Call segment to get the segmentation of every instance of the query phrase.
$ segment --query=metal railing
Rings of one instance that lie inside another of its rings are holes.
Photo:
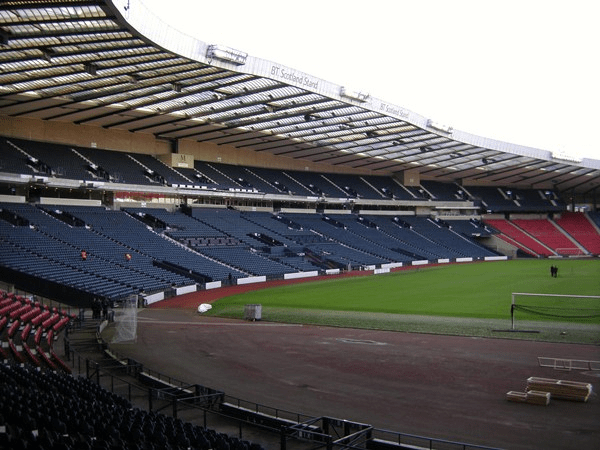
[[[288,449],[288,440],[293,440],[295,449],[301,448],[312,449],[324,448],[328,450],[355,449],[360,450],[377,448],[456,450],[499,450],[493,447],[458,442],[374,428],[367,424],[341,431],[335,426],[347,426],[351,422],[344,420],[309,416],[299,413],[280,409],[230,396],[222,392],[199,385],[190,384],[148,368],[134,360],[111,350],[97,333],[97,341],[93,344],[88,341],[85,345],[97,345],[97,353],[105,355],[101,362],[82,355],[74,342],[65,342],[65,357],[75,373],[92,380],[101,387],[126,399],[135,406],[151,411],[168,413],[175,418],[180,417],[192,422],[201,422],[204,427],[209,427],[231,435],[237,434],[240,439],[252,429],[255,434],[257,429],[269,434],[263,438],[270,442],[269,448]],[[71,336],[64,336],[67,341]]]

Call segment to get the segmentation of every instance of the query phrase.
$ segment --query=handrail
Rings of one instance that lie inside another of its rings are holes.
[[[285,450],[287,437],[303,440],[310,440],[311,435],[318,440],[312,442],[318,442],[330,449],[366,449],[368,440],[381,440],[398,445],[406,444],[432,449],[442,446],[465,450],[499,450],[498,448],[435,438],[375,428],[367,424],[370,437],[365,438],[364,446],[355,446],[356,441],[349,438],[359,438],[365,434],[364,430],[340,438],[333,442],[331,435],[310,430],[297,428],[325,419],[280,409],[234,397],[206,387],[211,394],[179,398],[175,394],[155,388],[149,388],[144,391],[148,397],[149,409],[153,410],[152,402],[160,391],[163,401],[171,403],[173,416],[177,417],[178,407],[195,408],[204,412],[205,424],[207,412],[229,420],[235,420],[240,426],[240,437],[242,423],[272,432],[281,434],[281,450]],[[182,390],[200,386],[187,383],[144,367],[136,361],[108,349],[108,344],[97,334],[98,345],[105,353],[116,361],[124,361],[119,365],[101,367],[95,360],[97,381],[99,385],[100,370],[107,368],[125,369],[135,367],[134,376],[138,379],[140,373],[152,376],[157,380]],[[225,414],[220,408],[224,403],[257,414],[283,421],[290,421],[293,425],[281,425],[279,429],[266,424]],[[131,401],[131,388],[144,389],[123,378],[110,374],[112,384],[116,380],[127,385],[130,393],[128,400]],[[67,361],[71,361],[75,369],[75,352],[67,341],[65,347],[70,349]],[[195,402],[200,399],[215,398],[217,402]],[[89,370],[89,361],[86,357],[86,370]],[[156,409],[159,411],[169,406],[168,404]],[[65,336],[66,341],[71,337]]]

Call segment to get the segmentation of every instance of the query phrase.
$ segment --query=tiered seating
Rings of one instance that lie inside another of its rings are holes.
[[[346,268],[350,266],[351,269],[355,269],[365,265],[376,265],[389,262],[380,258],[367,254],[359,250],[353,249],[334,242],[319,243],[307,244],[306,248],[311,257],[316,257],[319,262],[323,263],[332,268]]]
[[[534,239],[522,230],[507,220],[503,219],[485,219],[485,223],[499,231],[501,233],[498,237],[513,245],[517,246],[522,251],[533,256],[551,256],[555,253],[545,246]]]
[[[276,194],[280,192],[269,182],[271,181],[258,176],[249,168],[244,167],[218,163],[211,163],[212,167],[222,173],[228,178],[235,181],[241,189],[253,190],[255,189],[261,192]]]
[[[359,250],[373,254],[385,259],[389,262],[406,262],[410,260],[406,255],[395,251],[388,246],[390,242],[389,237],[379,231],[379,229],[370,225],[374,224],[364,217],[360,217],[344,215],[330,215],[331,218],[343,224],[345,228],[339,234],[340,228],[333,228],[333,237],[336,233],[339,238],[345,238],[342,242],[359,249]]]
[[[23,363],[28,361],[39,367],[45,366],[54,370],[58,368],[66,372],[70,372],[70,367],[63,362],[53,349],[54,339],[75,317],[64,311],[60,311],[19,296],[9,296],[5,291],[0,291],[0,298],[2,298],[0,313],[0,330],[2,351],[0,356],[6,360],[12,358],[15,362]],[[29,343],[30,337],[34,335],[33,344]],[[46,340],[41,339],[46,335]],[[5,349],[10,349],[10,354]]]
[[[125,208],[124,210],[131,214],[143,217],[147,215],[157,219],[165,223],[170,228],[164,232],[175,239],[190,238],[227,238],[226,234],[221,231],[207,225],[183,213],[172,213],[163,208]]]
[[[346,197],[347,196],[345,192],[323,178],[322,174],[306,171],[286,171],[287,174],[299,184],[309,191],[309,196],[322,196],[336,198]]]
[[[93,274],[80,271],[74,266],[67,265],[56,260],[48,259],[48,257],[39,253],[35,253],[28,247],[36,244],[38,236],[33,230],[17,230],[26,232],[22,235],[14,236],[15,230],[10,230],[13,234],[10,240],[3,236],[0,248],[0,263],[4,266],[19,272],[46,280],[103,296],[119,298],[138,291],[129,286],[125,286],[110,280],[99,277]],[[41,249],[50,252],[51,248],[47,239],[40,239],[41,244],[47,247]],[[4,228],[0,222],[0,233],[4,234]],[[18,238],[20,242],[15,242]]]
[[[240,212],[223,209],[208,210],[195,208],[192,212],[194,218],[206,225],[219,230],[225,235],[235,238],[239,245],[235,246],[200,246],[195,248],[201,253],[255,275],[265,275],[270,276],[287,273],[294,271],[292,267],[268,259],[266,254],[262,256],[258,254],[267,244],[260,238],[264,234],[266,238],[268,233],[273,233],[257,224],[244,219]],[[270,238],[284,241],[288,241],[284,237],[276,236]],[[288,243],[294,244],[293,240]]]
[[[198,251],[216,260],[221,261],[233,267],[251,274],[256,275],[272,276],[295,272],[292,268],[271,260],[258,254],[250,252],[243,248],[238,247],[218,246],[199,247]]]
[[[481,246],[471,239],[454,232],[450,229],[451,225],[440,220],[435,220],[423,217],[416,217],[410,216],[405,218],[405,221],[412,225],[414,229],[441,248],[445,250],[446,254],[445,258],[469,257],[480,258],[488,256],[495,256],[495,254]]]
[[[214,190],[220,187],[204,176],[194,168],[176,167],[175,171],[183,176],[186,180],[190,180],[184,185],[188,186],[192,185],[203,189],[207,189]]]
[[[513,199],[507,197],[500,188],[494,187],[473,186],[469,186],[465,188],[475,200],[481,201],[482,206],[488,213],[518,211],[519,207],[515,203]]]
[[[85,377],[79,377],[48,371],[41,371],[29,365],[0,364],[0,448],[23,449],[37,448],[69,450],[76,449],[139,449],[176,450],[193,448],[202,449],[224,449],[263,450],[260,445],[229,436],[207,428],[157,413],[134,408],[126,399],[104,389]]]
[[[592,223],[584,213],[563,212],[560,218],[555,220],[557,224],[576,240],[591,253],[596,255],[600,254],[600,235]]]
[[[515,219],[511,221],[517,226],[525,231],[553,250],[558,254],[565,255],[575,255],[582,254],[581,250],[547,219]]]
[[[356,175],[328,173],[321,176],[331,183],[332,183],[342,191],[342,195],[353,198],[378,199],[382,198],[382,194],[365,182],[364,182],[362,178]]]
[[[400,200],[414,200],[414,196],[393,178],[382,176],[362,176],[361,178],[367,183],[372,186],[380,192],[384,198]]]
[[[600,212],[590,212],[589,211],[588,216],[596,225],[596,226],[600,228]]]
[[[545,194],[545,191],[532,189],[531,190],[519,189],[510,189],[511,195],[519,204],[519,210],[525,212],[554,211],[559,211],[563,209],[561,204],[552,204],[551,198]],[[506,192],[509,189],[505,189]]]
[[[204,177],[212,181],[213,185],[218,187],[223,190],[234,189],[240,189],[243,187],[234,180],[230,178],[224,173],[219,170],[214,163],[210,163],[202,161],[195,160],[194,164],[194,168]]]
[[[59,144],[47,143],[11,138],[9,140],[28,155],[41,161],[51,168],[51,176],[62,178],[66,178],[78,180],[89,180],[93,179],[93,175],[86,169],[86,161],[76,154],[70,147]],[[44,176],[50,174],[40,174]]]
[[[552,191],[476,186],[460,187],[453,183],[443,183],[431,180],[422,180],[419,186],[403,186],[394,177],[382,176],[365,176],[336,173],[322,173],[298,170],[293,171],[250,167],[195,160],[193,168],[176,168],[162,162],[153,155],[104,150],[38,142],[21,139],[0,137],[0,149],[2,153],[2,167],[0,171],[31,176],[39,175],[86,182],[99,180],[104,182],[121,184],[186,186],[214,190],[257,191],[272,195],[292,194],[297,196],[341,198],[413,200],[462,201],[469,199],[480,201],[483,208],[489,212],[552,212],[564,210],[564,204]]]
[[[362,237],[353,234],[334,224],[335,220],[330,221],[324,220],[327,217],[316,214],[286,214],[285,217],[289,217],[293,222],[297,223],[306,229],[314,230],[321,235],[327,237],[329,242],[325,243],[321,242],[306,244],[306,247],[316,254],[327,255],[327,259],[338,262],[346,266],[350,263],[354,266],[361,265],[377,265],[397,260],[379,256],[377,252],[373,250],[373,244]]]
[[[290,194],[307,196],[312,195],[305,187],[299,184],[292,178],[288,175],[286,171],[275,169],[273,169],[252,167],[246,169],[257,177],[268,181],[273,187],[271,193],[276,194]]]
[[[97,295],[108,296],[106,291],[111,292],[118,286],[129,288],[116,291],[120,294],[160,291],[168,288],[173,284],[180,285],[193,284],[192,280],[153,267],[151,259],[142,264],[143,257],[136,257],[134,261],[125,261],[124,254],[131,251],[130,247],[121,246],[92,232],[84,227],[72,227],[42,211],[29,205],[4,205],[36,225],[35,229],[28,227],[11,227],[0,223],[0,230],[6,229],[5,237],[14,250],[23,249],[32,254],[35,263],[30,265],[22,264],[18,259],[11,261],[12,267],[28,267],[30,272],[41,274],[60,283],[78,288],[83,287]],[[86,249],[88,256],[86,260],[81,259],[81,249]],[[91,280],[86,286],[86,275]],[[4,251],[11,251],[8,246]]]
[[[15,174],[35,175],[37,173],[31,166],[27,164],[27,156],[21,152],[8,142],[13,142],[3,137],[0,137],[0,152],[2,156],[2,167],[0,171]]]
[[[128,153],[88,148],[77,148],[76,151],[84,157],[92,164],[104,170],[95,174],[98,178],[107,181],[121,183],[149,185],[154,183],[163,184],[158,180],[151,181],[144,173],[144,168],[128,156]]]
[[[284,215],[276,215],[266,212],[254,212],[248,213],[242,212],[240,217],[247,221],[252,223],[262,228],[267,233],[277,236],[277,238],[282,244],[287,246],[292,249],[300,250],[302,245],[297,242],[305,242],[302,240],[308,233],[312,238],[314,235],[301,229],[300,225],[296,224],[296,227],[289,226],[292,225],[284,220]]]
[[[465,236],[471,237],[475,236],[480,237],[487,237],[492,235],[492,230],[485,226],[485,224],[479,220],[473,219],[468,220],[449,220],[448,222],[452,230],[459,233],[463,234]]]
[[[453,184],[437,182],[438,181],[425,180],[421,180],[421,185],[432,195],[434,200],[453,201],[457,201],[466,200],[465,196],[458,195],[458,191],[462,191],[461,188]]]
[[[435,260],[448,257],[443,249],[426,238],[413,229],[408,222],[392,216],[386,216],[364,215],[365,218],[376,225],[380,231],[388,238],[388,247],[407,256],[412,260]]]
[[[131,158],[138,161],[153,172],[162,176],[168,185],[191,185],[200,184],[193,180],[185,177],[176,170],[165,164],[153,156],[141,154],[131,155]]]
[[[212,280],[225,280],[231,272],[233,277],[242,277],[246,274],[203,257],[197,253],[188,250],[165,239],[155,232],[148,229],[145,224],[122,211],[107,211],[101,208],[87,208],[85,213],[81,210],[75,213],[79,218],[84,219],[100,234],[125,244],[136,251],[157,261],[164,261],[182,268],[191,269],[195,272]]]

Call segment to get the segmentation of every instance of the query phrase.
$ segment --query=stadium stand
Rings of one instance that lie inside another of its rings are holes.
[[[458,186],[451,184],[428,180],[422,180],[421,185],[424,190],[430,194],[432,199],[439,200],[454,201],[461,200],[465,199],[462,193],[462,189]]]
[[[591,254],[600,255],[600,241],[598,238],[598,227],[592,222],[590,217],[584,213],[563,212],[558,219],[555,220],[556,224],[559,226],[582,246]]]
[[[381,193],[384,198],[400,200],[410,200],[414,199],[410,192],[399,182],[392,177],[376,176],[362,176],[361,178],[368,184]]]
[[[596,213],[599,169],[595,161],[568,162],[555,158],[551,153],[440,128],[422,116],[366,95],[348,97],[345,87],[313,78],[314,86],[275,76],[272,65],[251,56],[243,71],[247,55],[233,61],[216,59],[206,44],[195,40],[193,48],[208,49],[192,56],[176,54],[158,22],[149,31],[128,1],[125,15],[113,0],[93,0],[85,2],[9,2],[0,7],[0,46],[6,49],[2,77],[0,156],[0,281],[75,306],[89,307],[95,297],[110,300],[162,298],[189,291],[264,279],[358,269],[371,270],[387,266],[504,258],[493,243],[500,239],[520,250],[516,256],[551,257],[591,256],[600,254],[600,214]],[[37,443],[32,442],[31,408],[24,411],[3,383],[0,447],[119,448],[141,444],[133,436],[168,447],[245,448],[251,445],[179,422],[130,411],[130,405],[85,386],[100,398],[76,423],[74,417],[89,399],[60,397],[59,404],[80,404],[65,421],[49,414],[47,393],[38,399],[29,387],[39,383],[40,370],[69,371],[52,347],[56,337],[67,330],[74,317],[27,298],[0,292],[0,357],[9,363],[0,367],[0,378],[18,386],[18,395],[42,406]],[[55,383],[77,394],[79,381],[52,376],[41,384]],[[93,416],[105,418],[109,410],[125,421],[99,423]],[[183,168],[174,162],[174,156],[194,159]],[[142,430],[129,425],[153,423]],[[160,423],[161,433],[147,433]],[[590,213],[573,213],[582,205]]]
[[[13,449],[50,448],[66,450],[89,448],[98,449],[152,448],[161,449],[227,449],[262,450],[260,445],[159,413],[146,411],[133,407],[129,401],[99,386],[89,379],[52,371],[41,371],[27,363],[19,365],[0,362],[0,447]]]
[[[409,264],[414,261],[464,258],[481,259],[499,255],[482,243],[493,235],[479,220],[455,217],[450,221],[431,215],[405,215],[393,221],[393,215],[361,214],[353,201],[399,202],[426,201],[459,209],[472,202],[471,211],[475,211],[479,201],[484,211],[544,211],[549,214],[561,207],[555,192],[547,191],[474,186],[465,188],[455,184],[422,179],[420,186],[405,186],[391,177],[276,170],[195,160],[193,169],[173,168],[153,156],[16,139],[2,138],[1,143],[7,150],[7,168],[26,174],[31,172],[63,177],[82,177],[82,182],[97,180],[116,185],[183,186],[246,195],[258,194],[317,200],[328,199],[337,200],[339,209],[324,213],[316,203],[316,210],[308,213],[245,211],[234,208],[170,208],[126,207],[121,211],[97,207],[66,205],[55,206],[6,203],[0,205],[0,230],[3,241],[2,262],[7,269],[69,287],[87,294],[117,299],[132,295],[143,295],[215,281],[226,282],[251,276],[281,277],[288,273],[336,268],[356,268],[393,263]],[[586,222],[571,223],[565,214],[562,228],[547,220],[515,220],[507,222],[490,219],[485,222],[499,230],[498,237],[534,256],[593,254],[597,229],[590,225],[585,232],[579,231]],[[23,251],[29,256],[26,264],[16,256]],[[83,248],[88,254],[84,263],[79,255]]]
[[[595,224],[597,228],[596,227],[597,231],[600,227],[600,212],[591,212],[587,214],[591,221]]]
[[[566,256],[571,255],[580,255],[584,253],[580,246],[567,237],[563,232],[547,219],[513,219],[512,223],[526,232],[554,251],[554,253]]]
[[[514,245],[523,251],[523,252],[532,256],[551,256],[555,254],[552,250],[509,221],[504,219],[485,219],[486,224],[496,229],[500,232],[499,237],[509,243]]]
[[[519,211],[519,206],[514,202],[516,201],[505,193],[502,188],[498,187],[470,186],[465,188],[469,192],[470,196],[476,200],[480,201],[486,213],[508,212],[513,211]]]
[[[59,370],[70,373],[71,369],[57,354],[53,349],[54,343],[60,333],[67,329],[76,317],[65,311],[60,311],[55,307],[51,308],[29,298],[10,294],[0,289],[0,355],[4,361],[19,364],[27,363],[32,364],[39,368],[47,368],[51,370]]]

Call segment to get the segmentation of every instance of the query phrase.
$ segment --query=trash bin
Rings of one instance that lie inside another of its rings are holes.
[[[257,320],[261,320],[262,310],[262,305],[260,304],[246,304],[244,310],[244,319],[247,320],[255,321]]]

